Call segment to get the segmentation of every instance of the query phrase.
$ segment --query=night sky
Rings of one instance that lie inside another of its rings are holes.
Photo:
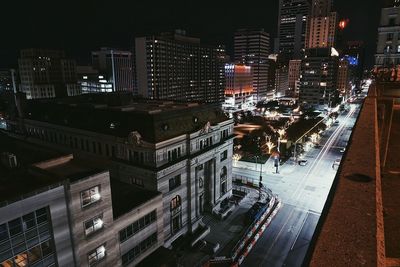
[[[176,29],[185,29],[188,35],[198,37],[205,43],[221,43],[226,45],[229,55],[232,51],[233,33],[235,29],[242,27],[262,27],[275,38],[277,29],[278,0],[250,1],[167,1],[148,1],[96,0],[71,0],[35,1],[10,0],[2,2],[0,18],[1,25],[0,58],[0,68],[16,66],[19,49],[31,47],[56,48],[64,48],[71,57],[75,57],[80,64],[89,62],[90,51],[97,49],[101,46],[111,46],[119,48],[132,49],[134,37],[143,35]],[[339,12],[339,17],[350,18],[350,23],[344,34],[344,40],[363,40],[367,46],[367,64],[371,66],[375,50],[377,29],[380,14],[380,10],[383,0],[335,0],[335,10]]]

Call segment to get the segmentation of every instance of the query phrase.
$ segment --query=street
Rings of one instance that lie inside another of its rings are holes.
[[[243,263],[243,266],[301,266],[320,215],[337,171],[337,167],[333,168],[332,165],[335,159],[341,159],[343,152],[339,151],[346,146],[360,109],[360,104],[352,104],[350,111],[343,113],[337,118],[339,122],[324,132],[320,141],[321,147],[317,148],[312,148],[303,156],[309,163],[303,167],[290,160],[282,166],[276,175],[272,161],[268,161],[262,168],[263,185],[268,188],[281,199],[284,205]],[[233,169],[234,176],[241,176],[259,180],[260,166],[257,166],[257,170],[238,166]]]

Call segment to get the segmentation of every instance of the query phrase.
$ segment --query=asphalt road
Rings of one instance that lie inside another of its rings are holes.
[[[309,163],[305,166],[300,166],[290,162],[281,166],[280,173],[275,175],[273,165],[269,161],[263,168],[263,184],[281,199],[283,206],[245,260],[242,266],[301,266],[322,210],[338,168],[332,168],[333,162],[343,156],[341,149],[346,146],[359,111],[360,104],[352,104],[352,110],[338,117],[339,123],[326,130],[320,141],[321,148],[311,148],[304,157]],[[258,179],[260,171],[245,169],[233,168],[234,175],[244,176]]]

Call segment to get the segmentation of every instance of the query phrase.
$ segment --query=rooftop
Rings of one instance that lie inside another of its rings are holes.
[[[130,211],[144,203],[161,194],[160,192],[147,190],[139,187],[116,180],[111,180],[112,201],[113,205],[113,215],[115,219]]]
[[[132,132],[137,131],[145,141],[153,143],[159,142],[173,138],[183,134],[191,133],[201,129],[208,121],[213,125],[228,119],[217,105],[212,104],[184,103],[169,101],[161,101],[136,98],[128,93],[111,93],[109,94],[86,94],[78,96],[65,98],[33,100],[28,101],[25,111],[26,118],[73,128],[81,129],[119,137],[126,138]]]
[[[0,154],[5,153],[15,154],[18,166],[15,168],[7,168],[4,164],[0,164],[0,202],[12,202],[33,194],[37,191],[43,191],[44,188],[50,188],[62,184],[67,179],[72,182],[99,172],[102,170],[86,166],[73,159],[73,155],[64,155],[54,151],[50,150],[15,139],[11,138],[0,133]]]

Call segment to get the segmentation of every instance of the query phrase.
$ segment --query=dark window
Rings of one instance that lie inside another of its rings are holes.
[[[220,154],[220,160],[221,162],[227,159],[228,152],[226,149],[224,152]]]
[[[180,186],[181,184],[181,176],[180,174],[170,179],[169,180],[169,191],[171,191]]]
[[[157,232],[155,232],[144,240],[142,241],[136,246],[130,250],[126,253],[122,255],[122,263],[123,265],[127,265],[135,260],[136,258],[147,250],[156,243],[157,243]]]
[[[152,223],[156,221],[156,210],[153,210],[153,211],[149,213],[142,217],[138,220],[129,225],[125,228],[119,232],[119,236],[120,240],[121,243],[125,241],[146,227]]]

